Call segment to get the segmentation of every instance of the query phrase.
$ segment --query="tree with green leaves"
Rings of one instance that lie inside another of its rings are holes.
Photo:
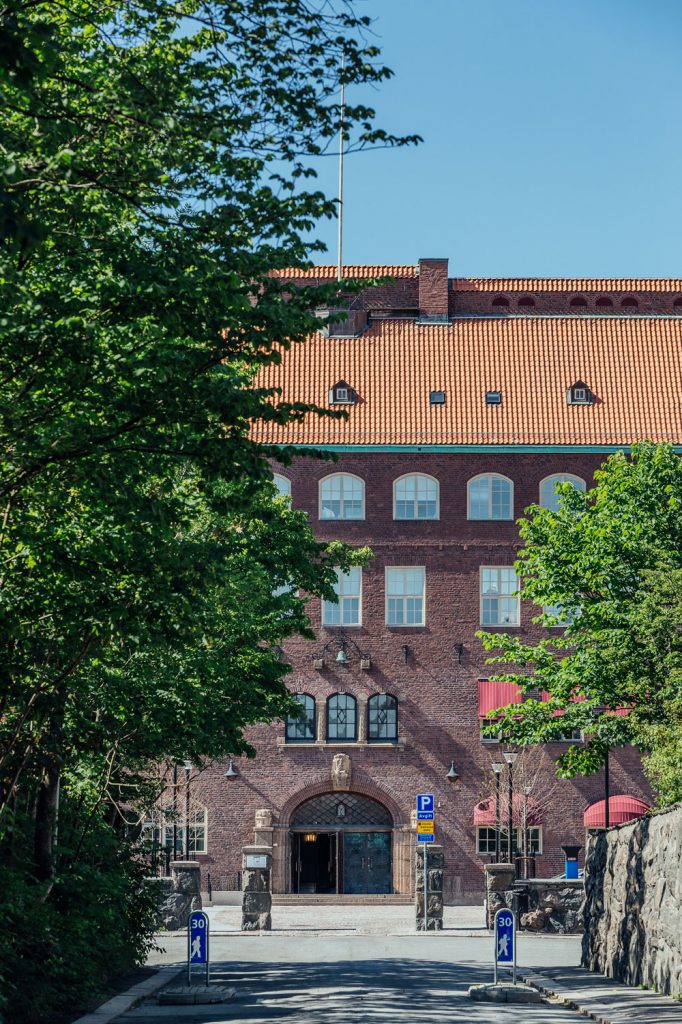
[[[138,0],[106,3],[9,0],[0,13],[0,576],[0,867],[15,874],[5,887],[44,905],[47,922],[89,857],[101,872],[115,870],[102,829],[124,846],[118,807],[141,796],[143,775],[159,757],[201,759],[249,750],[241,732],[247,724],[285,714],[291,707],[279,644],[293,632],[306,631],[305,595],[333,597],[334,566],[347,567],[367,554],[316,543],[304,517],[275,495],[267,459],[289,460],[294,454],[255,444],[249,432],[255,420],[287,422],[310,411],[255,386],[257,371],[320,326],[316,308],[336,302],[337,285],[319,289],[285,285],[272,271],[306,263],[319,246],[309,240],[318,219],[334,215],[336,203],[314,186],[314,162],[333,149],[339,126],[339,88],[376,86],[390,76],[368,36],[369,22],[343,0],[320,5],[304,0]],[[417,141],[384,134],[367,105],[348,103],[344,121],[349,149]],[[51,963],[56,971],[65,932],[78,919],[71,901]],[[79,982],[69,977],[63,991],[73,994]]]
[[[501,710],[487,729],[524,744],[552,741],[579,729],[585,736],[584,743],[572,745],[556,759],[559,775],[591,774],[601,767],[610,748],[632,743],[649,752],[645,764],[663,803],[682,796],[682,771],[679,758],[682,699],[682,676],[680,672],[682,609],[682,462],[671,446],[643,443],[610,456],[595,476],[596,486],[584,494],[569,484],[560,485],[561,499],[557,510],[531,506],[519,527],[524,544],[517,563],[523,598],[546,610],[535,619],[546,626],[567,625],[537,643],[527,643],[512,634],[480,634],[486,649],[495,653],[490,662],[515,667],[500,677],[520,685],[524,701]]]

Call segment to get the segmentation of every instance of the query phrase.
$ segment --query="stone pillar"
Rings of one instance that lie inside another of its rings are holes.
[[[252,845],[243,847],[242,874],[242,930],[271,930],[271,906],[272,902],[271,885],[272,847]]]
[[[427,930],[443,930],[443,894],[444,854],[443,847],[439,845],[428,844],[427,862],[427,917],[426,926]],[[424,848],[427,844],[418,843],[416,851],[416,926],[418,931],[425,931],[424,910]]]
[[[367,707],[368,701],[367,697],[358,697],[358,712],[357,735],[359,742],[367,742]]]
[[[485,894],[486,916],[486,928],[492,929],[494,922],[494,917],[497,910],[506,907],[513,910],[513,885],[515,877],[515,865],[508,863],[494,863],[485,865]]]

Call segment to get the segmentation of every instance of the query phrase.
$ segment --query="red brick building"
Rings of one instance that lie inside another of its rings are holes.
[[[394,281],[351,298],[346,319],[285,354],[281,365],[264,371],[262,383],[282,388],[283,398],[347,409],[348,420],[308,419],[292,427],[263,426],[258,439],[314,447],[337,453],[338,462],[299,458],[291,468],[273,467],[295,507],[307,510],[320,539],[336,538],[373,548],[372,564],[340,581],[340,605],[309,604],[317,642],[293,641],[284,654],[294,667],[289,682],[304,704],[305,718],[252,730],[257,759],[236,761],[237,778],[225,778],[226,764],[211,765],[193,783],[199,856],[216,889],[234,886],[243,844],[272,843],[274,892],[408,892],[412,889],[415,794],[436,795],[436,837],[446,852],[445,899],[450,902],[476,902],[482,895],[483,866],[495,849],[494,761],[503,763],[501,744],[481,739],[480,717],[516,695],[491,682],[477,630],[499,628],[538,638],[546,629],[531,621],[540,610],[516,598],[513,566],[519,542],[515,521],[529,504],[552,502],[557,477],[588,488],[605,455],[642,438],[682,444],[682,280],[501,280],[448,278],[447,261],[432,259],[414,266],[345,267],[346,276],[393,275]],[[514,843],[536,851],[539,876],[562,870],[561,843],[584,842],[584,812],[603,797],[604,776],[558,782],[551,763],[563,746],[555,742],[527,752],[514,768]],[[647,801],[651,798],[634,748],[613,751],[610,769],[611,794]],[[302,275],[308,281],[333,278],[335,267],[321,267]],[[501,774],[503,826],[508,769]]]

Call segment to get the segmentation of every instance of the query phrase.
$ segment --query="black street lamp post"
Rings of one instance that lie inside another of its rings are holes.
[[[189,824],[190,818],[190,774],[192,767],[190,761],[185,761],[183,766],[185,771],[186,780],[185,789],[185,841],[184,845],[185,849],[185,860],[190,860],[190,854]]]
[[[512,838],[513,820],[513,765],[518,755],[516,751],[503,751],[504,758],[508,766],[508,862],[513,864]]]
[[[495,762],[492,765],[492,769],[495,774],[495,781],[496,785],[495,800],[496,821],[495,840],[495,863],[499,863],[500,859],[500,828],[501,824],[500,817],[500,777],[505,763]]]

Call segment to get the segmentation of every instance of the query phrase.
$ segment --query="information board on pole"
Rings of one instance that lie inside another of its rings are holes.
[[[514,912],[506,908],[501,908],[496,912],[494,920],[494,983],[497,984],[498,974],[498,964],[513,965],[513,983],[516,984],[516,918]]]
[[[195,911],[190,914],[188,921],[188,962],[187,975],[188,985],[191,985],[192,967],[197,966],[205,967],[205,984],[209,985],[209,923],[208,916],[202,911]]]

